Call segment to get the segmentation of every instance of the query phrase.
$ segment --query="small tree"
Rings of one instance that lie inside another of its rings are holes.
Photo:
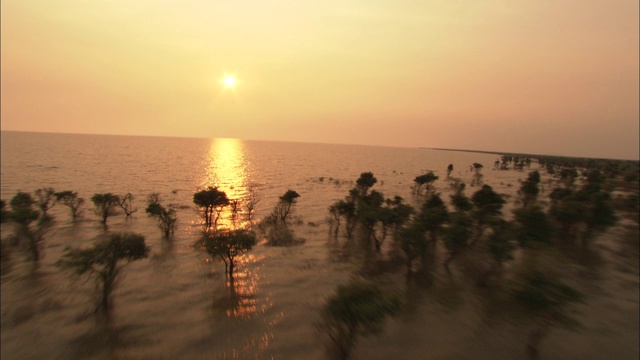
[[[42,214],[46,216],[48,210],[55,206],[56,202],[55,191],[54,189],[49,187],[50,188],[43,188],[35,190],[36,200],[36,204],[42,213]]]
[[[511,223],[505,220],[501,220],[492,225],[492,231],[488,238],[488,249],[492,259],[491,266],[489,270],[484,275],[479,282],[480,285],[484,285],[490,276],[494,274],[500,276],[503,270],[503,264],[507,261],[513,259],[513,254],[515,247],[512,240],[513,236],[513,227]]]
[[[369,189],[374,186],[377,182],[377,180],[372,172],[365,172],[360,174],[360,177],[356,181],[356,188],[359,196],[362,197],[366,196]]]
[[[237,199],[232,199],[234,200],[230,200],[231,220],[235,228],[237,226],[238,216],[239,213],[241,209],[240,205],[240,201]]]
[[[261,201],[261,199],[257,194],[253,188],[249,188],[247,198],[246,196],[245,203],[246,215],[247,221],[251,222],[253,219],[253,215],[254,215],[257,204]]]
[[[420,213],[418,216],[418,220],[422,223],[424,230],[429,233],[432,246],[434,246],[437,240],[438,235],[442,232],[442,227],[448,220],[448,212],[445,204],[438,194],[434,194],[424,203]]]
[[[482,188],[473,194],[471,199],[475,207],[473,214],[474,219],[476,223],[476,237],[473,242],[474,244],[483,234],[486,226],[497,220],[501,215],[501,209],[506,202],[502,196],[494,191],[489,185],[484,185]]]
[[[329,231],[330,236],[337,239],[339,231],[341,224],[341,219],[342,217],[339,210],[338,205],[339,201],[329,206],[328,210],[329,214],[327,217],[327,220],[330,226]]]
[[[360,225],[364,239],[369,242],[373,241],[378,250],[381,245],[381,241],[377,238],[376,227],[380,221],[380,212],[382,209],[382,205],[384,202],[384,197],[381,192],[374,190],[366,195],[358,199],[357,206],[357,219]]]
[[[523,207],[531,206],[536,200],[540,190],[538,185],[541,179],[538,171],[534,171],[529,174],[527,179],[521,183],[521,186],[518,192],[520,194]]]
[[[106,226],[108,217],[112,216],[116,214],[116,207],[118,207],[120,203],[120,199],[119,196],[109,193],[98,194],[96,193],[90,198],[94,205],[96,214],[101,218],[101,223]]]
[[[433,190],[432,184],[436,181],[439,177],[432,172],[433,171],[428,171],[428,172],[415,178],[414,181],[416,188],[416,194],[419,194],[421,189],[423,186],[425,187],[427,192],[429,192]]]
[[[454,191],[454,195],[450,195],[451,203],[457,211],[465,212],[469,211],[473,208],[473,204],[469,198],[464,194],[464,190],[467,185],[459,179],[453,179],[451,186]]]
[[[532,247],[536,248],[544,244],[551,244],[554,232],[554,228],[547,215],[542,209],[542,208],[536,205],[528,208],[521,208],[514,211],[515,219],[515,236],[517,239],[520,246],[525,247]]]
[[[390,231],[395,239],[398,232],[404,224],[408,222],[411,216],[415,212],[414,208],[409,205],[405,204],[403,198],[399,196],[396,196],[392,199],[386,199],[383,206],[379,209],[378,214],[379,223],[381,231],[378,241],[376,241],[376,250],[379,251],[382,243]]]
[[[236,257],[251,250],[256,243],[256,237],[254,233],[250,231],[242,229],[238,229],[234,230],[224,230],[205,235],[204,243],[206,251],[213,256],[218,256],[225,262],[225,273],[232,277],[234,270]]]
[[[273,215],[279,219],[282,223],[286,223],[287,217],[291,214],[293,210],[293,206],[296,204],[297,200],[300,196],[296,191],[292,190],[288,190],[283,195],[279,197],[279,201],[274,208]]]
[[[115,287],[124,264],[147,257],[149,252],[143,235],[132,233],[112,233],[98,240],[92,247],[87,249],[67,248],[61,260],[56,264],[64,269],[68,269],[79,275],[95,276],[101,290],[100,300],[96,310],[101,309],[108,314],[112,307],[111,295]]]
[[[208,229],[213,225],[216,230],[217,228],[217,223],[221,212],[225,206],[229,205],[229,200],[225,192],[220,190],[216,187],[211,186],[206,189],[195,193],[193,197],[194,203],[203,210],[203,215],[205,219],[205,225]]]
[[[175,211],[170,205],[168,209],[161,205],[160,200],[160,193],[153,193],[148,196],[147,201],[148,206],[144,211],[150,216],[156,217],[158,220],[158,225],[161,230],[164,237],[166,238],[173,234],[177,225],[177,219]]]
[[[483,175],[481,172],[483,165],[479,163],[473,163],[471,167],[471,168],[474,173],[472,180],[470,184],[472,186],[476,185],[480,185],[482,182]]]
[[[424,255],[427,250],[427,240],[425,237],[425,230],[420,222],[413,222],[399,231],[398,238],[400,241],[400,245],[405,255],[406,275],[408,281],[413,273],[413,266],[414,260],[421,256],[424,260],[425,259]],[[422,265],[425,266],[424,262]]]
[[[453,164],[449,164],[447,168],[447,178],[450,178],[451,173],[454,169],[454,168]]]
[[[133,206],[132,202],[134,198],[134,197],[131,193],[127,193],[127,194],[119,198],[119,204],[118,204],[124,211],[127,217],[131,216],[133,213],[137,211],[137,209],[133,208]]]
[[[345,221],[345,230],[347,238],[351,239],[353,235],[353,232],[357,223],[356,218],[356,207],[355,203],[352,198],[348,197],[344,200],[340,200],[335,203],[330,207],[329,211],[338,217],[338,221],[334,231],[337,238],[340,224],[339,219],[344,217]]]
[[[17,224],[17,231],[19,238],[27,240],[27,248],[33,261],[38,262],[41,256],[41,251],[42,243],[44,239],[44,235],[51,225],[51,218],[33,208],[36,202],[29,193],[22,192],[18,192],[10,201],[11,212],[8,214],[8,218],[12,221]],[[33,222],[37,222],[35,226],[32,226]]]
[[[444,240],[444,244],[448,252],[448,256],[445,260],[443,264],[446,270],[449,271],[449,264],[468,246],[468,241],[472,235],[473,231],[472,229],[473,223],[472,219],[464,212],[455,212],[450,214],[450,222],[447,228],[445,229],[443,238]]]
[[[71,212],[72,219],[74,222],[79,218],[80,214],[80,208],[84,203],[84,199],[79,197],[77,193],[72,191],[67,190],[65,191],[55,193],[56,200],[63,203],[64,205],[69,207]]]
[[[585,295],[559,280],[555,275],[545,273],[536,269],[532,269],[518,275],[510,290],[516,301],[523,306],[525,311],[534,318],[537,324],[529,335],[527,349],[530,360],[535,360],[539,359],[539,347],[541,342],[553,326],[560,325],[571,329],[580,325],[570,314],[570,306],[575,303],[583,301]]]
[[[384,322],[387,318],[394,315],[399,311],[400,303],[397,297],[386,295],[377,285],[356,281],[344,286],[339,286],[333,296],[328,299],[322,309],[322,322],[319,327],[331,341],[331,345],[335,348],[338,359],[345,360],[349,358],[356,344],[358,337],[376,334],[382,330]]]

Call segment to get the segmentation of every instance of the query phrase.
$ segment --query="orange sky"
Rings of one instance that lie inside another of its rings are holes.
[[[283,1],[127,0],[80,1],[62,0],[2,0],[1,5],[1,126],[3,130],[234,138],[420,147],[437,147],[635,159],[639,158],[639,4],[637,0],[595,1],[470,0],[466,1]],[[221,79],[225,73],[236,74],[237,82],[233,89],[224,89]]]

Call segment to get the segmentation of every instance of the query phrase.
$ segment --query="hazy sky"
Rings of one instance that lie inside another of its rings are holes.
[[[3,130],[234,138],[420,147],[435,147],[635,159],[639,157],[639,4],[638,0],[491,0],[383,1],[379,0],[317,1],[104,0],[1,0],[1,126]],[[221,80],[225,74],[235,75],[237,83],[226,89]]]

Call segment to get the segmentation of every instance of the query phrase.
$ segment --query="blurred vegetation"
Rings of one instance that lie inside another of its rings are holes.
[[[321,322],[318,327],[322,334],[328,337],[330,341],[330,352],[336,359],[345,360],[350,358],[359,338],[377,334],[382,331],[384,323],[387,318],[396,315],[401,307],[399,299],[386,293],[376,285],[365,281],[355,280],[348,284],[339,286],[334,295],[327,299],[321,311]]]
[[[77,275],[86,275],[90,277],[95,277],[100,289],[100,295],[96,310],[102,310],[106,315],[110,312],[113,306],[111,295],[117,283],[123,266],[127,263],[147,257],[150,250],[147,246],[143,235],[132,233],[112,233],[98,239],[92,247],[86,249],[72,248],[67,248],[57,265],[63,269],[71,271]]]

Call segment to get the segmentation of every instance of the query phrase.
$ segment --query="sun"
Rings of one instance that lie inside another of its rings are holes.
[[[237,81],[236,80],[234,76],[230,75],[225,75],[222,82],[226,88],[230,88],[234,87]]]

